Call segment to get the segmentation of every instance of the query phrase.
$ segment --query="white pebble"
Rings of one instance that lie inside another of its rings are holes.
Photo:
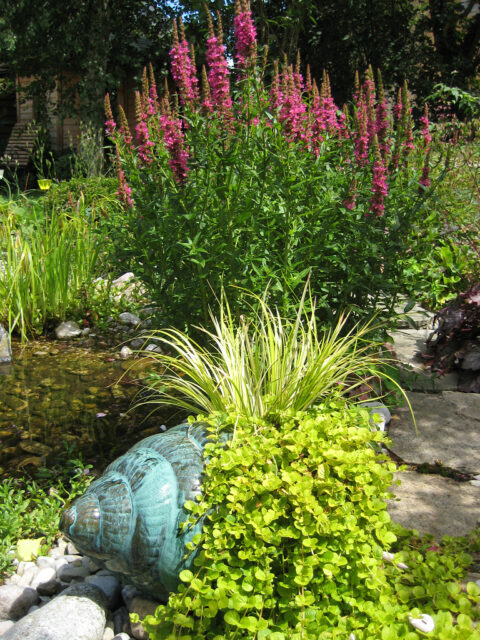
[[[61,567],[64,566],[68,565],[68,560],[64,557],[63,556],[56,559],[55,564],[56,571],[58,572]]]
[[[55,569],[56,567],[55,559],[53,557],[47,556],[39,556],[36,563],[37,565],[40,569],[47,568],[51,568]]]
[[[80,566],[81,564],[82,556],[81,556],[77,554],[67,554],[63,556],[69,563],[73,563],[75,567],[76,566]]]
[[[120,353],[120,355],[122,359],[124,359],[128,358],[133,354],[133,350],[129,347],[125,345],[121,348]]]
[[[25,569],[23,573],[20,577],[20,584],[26,586],[30,586],[32,582],[37,574],[38,569],[34,564],[33,567],[29,567]]]
[[[480,487],[480,480],[474,479],[476,480],[471,480],[470,483],[471,485],[476,487]]]
[[[386,562],[393,563],[395,555],[396,554],[390,553],[392,552],[383,551],[382,555],[382,559]]]
[[[18,565],[17,570],[16,572],[18,576],[22,576],[25,570],[29,568],[31,568],[35,566],[35,562],[20,561]]]
[[[434,630],[435,626],[433,619],[430,615],[426,614],[421,614],[420,618],[415,618],[409,617],[409,621],[412,626],[420,631],[424,633],[429,633]]]
[[[34,578],[31,583],[32,588],[37,589],[41,585],[48,583],[55,579],[56,575],[55,569],[51,567],[45,567],[40,569]]]
[[[107,625],[104,631],[103,635],[102,640],[113,640],[115,633],[112,625],[112,627],[111,627]]]

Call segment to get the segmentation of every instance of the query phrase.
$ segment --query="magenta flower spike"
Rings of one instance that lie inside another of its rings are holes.
[[[104,100],[106,119],[105,124],[106,132],[107,136],[111,137],[114,133],[116,128],[116,123],[114,119],[113,114],[111,107],[110,98],[108,93],[107,93]]]
[[[120,153],[118,146],[116,146],[116,169],[118,184],[118,189],[117,194],[120,200],[125,207],[133,207],[134,204],[132,196],[132,189],[128,185],[126,181],[125,174],[121,168],[121,164]]]
[[[352,210],[354,209],[356,205],[357,189],[357,183],[356,179],[354,179],[350,187],[348,195],[345,201],[344,202],[344,206],[349,209]]]
[[[356,127],[354,133],[354,153],[358,166],[366,166],[368,159],[368,150],[369,146],[368,133],[368,123],[367,104],[362,92],[361,91],[357,105],[356,118]]]
[[[270,88],[270,102],[273,110],[275,110],[279,108],[283,102],[283,93],[281,87],[279,70],[278,65],[278,60],[274,60],[274,74],[272,82]]]
[[[189,155],[187,150],[184,145],[184,138],[181,120],[166,114],[162,114],[159,119],[159,123],[163,136],[164,144],[170,155],[169,161],[169,165],[171,169],[175,180],[180,183],[184,182],[187,176],[189,170],[188,163],[188,159]]]
[[[318,157],[320,150],[320,146],[324,139],[323,135],[325,128],[323,101],[320,96],[315,80],[313,80],[312,90],[313,96],[311,108],[310,112],[311,116],[311,123],[310,134],[311,148],[317,157]]]
[[[302,100],[302,96],[296,85],[293,68],[289,67],[283,71],[283,85],[285,88],[283,91],[283,100],[280,109],[279,116],[279,120],[283,126],[284,132],[287,139],[292,142],[301,141],[306,141],[309,137],[305,126],[307,121],[306,110],[306,106]]]
[[[431,186],[430,173],[430,147],[428,147],[426,151],[424,163],[421,176],[419,180],[419,184],[423,186],[421,187],[427,188]]]
[[[256,38],[256,31],[251,12],[249,0],[236,0],[235,7],[234,30],[235,36],[236,58],[238,65],[242,70],[255,65],[256,58],[257,45]]]
[[[424,147],[427,151],[429,149],[432,139],[429,128],[429,116],[428,105],[425,103],[424,114],[420,119],[422,126],[422,132]]]
[[[218,28],[218,36],[214,34],[213,23],[209,15],[209,36],[207,40],[207,46],[206,55],[208,67],[208,73],[207,77],[210,89],[211,97],[211,103],[213,110],[221,116],[223,121],[233,122],[232,105],[232,100],[230,94],[230,86],[228,65],[225,56],[225,47],[223,44],[222,30],[220,20]]]
[[[174,42],[172,49],[170,50],[171,66],[172,75],[180,91],[180,100],[183,105],[187,104],[192,106],[197,102],[199,97],[198,82],[194,65],[190,56],[189,47],[188,43],[184,36],[182,24],[180,20],[181,41],[179,36],[175,19],[173,22]]]
[[[383,216],[385,209],[385,199],[388,194],[388,186],[386,178],[386,169],[378,148],[378,142],[376,138],[374,139],[375,155],[373,170],[372,195],[369,211],[378,216]]]

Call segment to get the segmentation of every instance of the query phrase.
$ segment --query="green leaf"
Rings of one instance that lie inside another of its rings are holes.
[[[225,623],[229,624],[236,627],[240,626],[240,618],[237,612],[232,610],[230,610],[225,613],[224,618]]]
[[[188,583],[193,579],[194,575],[191,571],[185,569],[180,572],[179,577],[181,581]]]

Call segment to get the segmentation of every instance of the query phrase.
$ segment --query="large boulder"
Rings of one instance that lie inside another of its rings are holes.
[[[39,598],[36,590],[27,586],[10,584],[0,585],[0,621],[9,620],[17,620],[26,614],[29,609],[38,602]]]
[[[104,593],[96,586],[89,584],[77,584],[68,588],[61,594],[41,608],[31,612],[20,620],[2,636],[2,640],[102,640],[106,622],[106,616],[107,602]]]

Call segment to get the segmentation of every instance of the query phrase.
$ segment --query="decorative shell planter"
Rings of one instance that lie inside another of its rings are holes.
[[[204,463],[203,452],[208,437],[206,429],[200,424],[181,424],[164,433],[153,435],[137,443],[125,454],[109,465],[102,476],[91,484],[87,491],[62,514],[60,528],[66,537],[73,541],[78,550],[128,582],[160,599],[168,597],[168,593],[176,589],[180,572],[192,565],[194,553],[184,560],[186,544],[203,528],[201,522],[180,532],[179,527],[189,516],[183,505],[200,493],[200,486]]]

